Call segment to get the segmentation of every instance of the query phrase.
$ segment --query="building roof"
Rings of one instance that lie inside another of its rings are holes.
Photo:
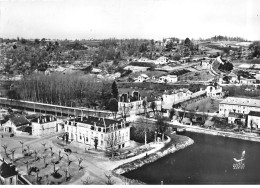
[[[255,116],[260,117],[260,112],[256,111],[250,111],[248,115],[253,116]]]
[[[118,120],[108,119],[97,117],[90,116],[86,117],[83,117],[83,121],[80,117],[78,118],[72,119],[68,121],[74,121],[74,119],[76,123],[80,123],[92,125],[95,125],[99,127],[106,127],[104,126],[109,127],[111,125],[116,124],[120,124],[121,126],[121,121],[123,124],[123,120]],[[128,125],[127,123],[126,126]]]
[[[11,120],[12,122],[16,127],[21,126],[27,124],[31,123],[30,122],[28,119],[21,115],[17,116],[15,116],[10,118],[10,122]]]
[[[11,164],[7,164],[4,160],[2,164],[1,163],[0,172],[0,176],[4,178],[7,178],[18,174],[18,171],[16,171],[15,166]]]
[[[259,107],[260,109],[260,100],[255,99],[241,98],[233,97],[229,97],[220,102],[220,104],[238,105],[245,106]]]
[[[228,116],[230,117],[241,118],[245,118],[245,115],[241,113],[230,112]]]
[[[44,116],[39,116],[31,120],[31,122],[42,124],[56,121],[57,120],[54,116],[46,115]]]

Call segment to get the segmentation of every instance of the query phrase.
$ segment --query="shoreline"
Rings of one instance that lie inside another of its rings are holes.
[[[218,130],[213,130],[196,127],[197,128],[185,125],[178,125],[184,127],[185,127],[186,131],[191,132],[205,134],[217,136],[232,138],[237,139],[249,141],[256,142],[260,142],[260,137],[252,136],[243,134],[239,134],[235,133],[222,131]]]
[[[139,180],[131,179],[126,177],[121,174],[137,169],[143,166],[144,165],[154,162],[159,159],[169,154],[174,153],[191,145],[195,142],[190,138],[186,136],[181,135],[181,137],[185,137],[186,139],[184,142],[175,144],[176,143],[171,143],[174,141],[170,141],[169,145],[170,144],[171,144],[168,148],[165,144],[165,146],[155,153],[152,153],[147,156],[137,159],[127,163],[125,163],[117,167],[112,170],[112,174],[117,177],[121,179],[122,179],[123,182],[133,182],[139,184],[145,184],[145,183]],[[171,136],[169,136],[170,138],[171,139]]]

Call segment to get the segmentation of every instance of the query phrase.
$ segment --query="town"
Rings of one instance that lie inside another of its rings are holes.
[[[173,133],[178,134],[186,130],[210,132],[212,134],[228,135],[238,138],[246,137],[251,139],[260,140],[260,73],[258,69],[260,42],[245,42],[240,38],[228,38],[221,36],[216,36],[203,41],[191,41],[188,37],[184,40],[173,38],[168,38],[161,41],[133,40],[115,40],[65,41],[13,39],[1,39],[2,74],[1,107],[1,152],[3,169],[11,169],[10,174],[2,172],[1,179],[4,184],[55,184],[75,182],[88,183],[95,180],[84,171],[84,158],[102,158],[108,164],[116,160],[115,164],[140,158],[152,151],[162,147],[168,142]],[[24,50],[32,47],[39,55],[32,56]],[[104,178],[108,178],[106,183],[113,183],[112,176],[108,172]],[[132,43],[133,49],[123,50]],[[43,58],[39,60],[41,53],[46,53]],[[24,62],[18,59],[18,53]],[[87,177],[79,181],[79,177]],[[186,141],[176,141],[181,143]]]
[[[230,3],[208,5],[204,1],[194,8],[194,3],[177,6],[178,0],[170,2],[145,1],[138,2],[138,8],[127,1],[103,2],[96,4],[90,0],[76,3],[65,0],[63,5],[59,2],[40,1],[31,3],[4,2],[0,19],[0,185],[92,185],[197,184],[260,184],[258,160],[260,141],[260,39],[253,36],[253,30],[259,22],[253,22],[259,18],[254,4],[238,3],[228,11],[222,6],[231,7]],[[241,6],[253,8],[248,11],[246,29],[242,30],[241,25],[234,27],[243,17],[239,14]],[[20,14],[24,17],[21,21]]]

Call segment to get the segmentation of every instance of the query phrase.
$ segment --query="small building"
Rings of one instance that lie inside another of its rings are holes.
[[[207,86],[206,90],[208,98],[209,97],[216,98],[224,96],[223,95],[222,86],[221,88],[218,84],[217,86]]]
[[[163,56],[161,57],[160,57],[156,60],[154,62],[155,65],[163,65],[168,63],[168,58],[164,56]]]
[[[65,122],[65,130],[69,136],[69,140],[71,140],[82,143],[90,147],[94,147],[96,141],[97,145],[97,148],[104,150],[111,147],[111,141],[115,142],[113,147],[122,148],[129,146],[130,136],[130,124],[122,120],[104,119],[106,118],[94,117],[90,116],[88,117],[81,117],[70,119]]]
[[[239,120],[244,124],[245,124],[246,116],[246,115],[242,113],[230,112],[228,116],[228,123],[232,124],[235,123],[237,123],[235,122]]]
[[[27,132],[27,129],[31,127],[30,121],[25,117],[21,115],[19,115],[17,116],[11,117],[7,122],[3,124],[4,132],[6,132],[16,134],[21,134],[23,132]]]
[[[256,83],[256,79],[254,78],[245,78],[241,76],[240,79],[240,84],[247,85],[252,85]]]
[[[138,77],[136,81],[137,82],[143,82],[149,79],[149,78],[146,74],[142,74],[139,76]]]
[[[37,136],[49,135],[53,133],[62,131],[62,129],[61,125],[58,124],[56,117],[47,115],[45,116],[39,116],[39,117],[34,119],[31,121],[32,131],[32,135]]]
[[[14,185],[18,184],[18,172],[15,166],[11,163],[7,163],[4,158],[1,157],[0,162],[0,178],[1,182],[5,185]]]
[[[178,79],[177,75],[168,75],[166,76],[162,76],[159,78],[159,82],[162,83],[174,83],[178,81]]]
[[[255,128],[259,129],[260,127],[260,112],[256,111],[250,111],[248,115],[247,123],[247,127],[252,128],[250,127]]]

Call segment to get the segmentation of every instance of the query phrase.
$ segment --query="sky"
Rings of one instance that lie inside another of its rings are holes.
[[[250,40],[260,40],[260,0],[18,0],[0,0],[0,37],[5,38],[14,38],[21,37],[29,39],[39,38],[58,39],[78,39],[133,38],[142,38],[159,40],[170,37],[177,37],[183,39],[187,37],[196,39],[201,38],[208,38],[216,35],[233,36],[238,36]]]

